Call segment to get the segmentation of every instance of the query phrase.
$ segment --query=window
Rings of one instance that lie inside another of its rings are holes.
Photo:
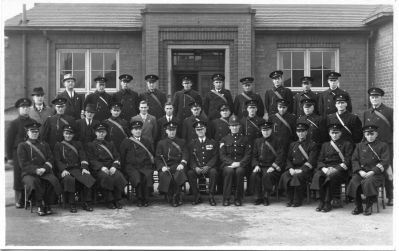
[[[301,85],[300,78],[304,76],[310,76],[314,78],[312,85],[314,91],[322,91],[328,87],[328,83],[324,76],[331,71],[339,71],[338,55],[338,49],[315,49],[282,49],[278,50],[278,60],[277,64],[279,69],[283,71],[284,86],[289,87],[296,92],[301,90]]]
[[[93,50],[87,49],[81,49],[71,50],[61,49],[57,51],[57,77],[57,92],[60,92],[64,90],[62,79],[65,74],[70,73],[76,78],[75,90],[79,92],[94,92],[96,87],[94,80],[97,76],[103,76],[107,78],[106,90],[110,92],[114,92],[118,90],[118,81],[117,81],[119,61],[119,54],[117,50],[107,49],[102,50],[98,49]]]

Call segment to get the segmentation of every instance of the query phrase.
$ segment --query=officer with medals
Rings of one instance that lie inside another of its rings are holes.
[[[95,104],[96,108],[96,112],[94,116],[94,119],[99,121],[101,122],[110,117],[110,115],[109,106],[112,99],[112,96],[106,92],[105,88],[107,80],[105,77],[98,76],[93,80],[96,84],[96,90],[95,92],[90,94],[86,97],[84,105],[86,108],[87,104]]]
[[[234,196],[234,204],[241,207],[244,194],[244,176],[247,172],[247,168],[250,168],[251,154],[252,147],[247,137],[240,132],[240,123],[238,117],[233,114],[229,119],[229,124],[230,134],[226,135],[220,142],[219,156],[221,161],[221,167],[223,174],[223,206],[230,206],[230,199],[232,192],[232,185],[235,184],[236,188]]]
[[[92,193],[91,189],[95,182],[96,181],[90,173],[88,159],[87,161],[86,153],[81,142],[74,140],[75,130],[69,125],[65,125],[63,129],[63,134],[64,140],[55,144],[54,151],[54,159],[57,172],[62,184],[64,193],[66,193],[67,198],[64,198],[65,201],[69,201],[71,214],[77,212],[76,206],[75,193],[78,190],[83,190],[82,205],[83,209],[87,211],[93,211],[91,204]]]
[[[365,140],[357,144],[352,156],[352,170],[353,174],[347,189],[347,195],[355,199],[355,208],[352,212],[353,215],[357,215],[362,213],[367,216],[372,214],[372,206],[374,202],[378,203],[379,187],[384,183],[384,172],[388,167],[390,163],[390,157],[388,144],[378,139],[379,135],[377,131],[378,127],[375,125],[367,125],[362,128],[363,130]],[[366,207],[363,213],[363,210],[361,194],[364,194],[366,198]]]
[[[84,94],[78,94],[74,89],[76,82],[76,78],[73,77],[73,75],[68,73],[69,74],[65,74],[62,81],[64,85],[65,89],[62,93],[58,94],[56,98],[65,98],[66,100],[66,107],[65,114],[71,116],[76,120],[84,117],[84,101],[85,99]]]
[[[202,105],[202,99],[199,93],[196,91],[192,89],[192,80],[188,77],[186,76],[182,78],[182,82],[183,90],[177,91],[174,96],[173,99],[174,114],[175,114],[179,121],[183,121],[186,118],[191,116],[192,115],[191,111],[191,107],[190,104],[194,102],[200,105]]]
[[[112,95],[112,101],[117,103],[121,103],[122,105],[120,117],[121,118],[127,121],[130,121],[130,118],[137,115],[139,112],[139,97],[138,93],[133,90],[129,87],[129,85],[133,79],[132,75],[127,74],[123,74],[119,76],[120,84],[120,90]]]
[[[154,116],[158,119],[165,115],[164,109],[164,105],[167,101],[167,99],[166,94],[165,94],[158,89],[156,87],[159,79],[158,75],[150,74],[145,76],[145,80],[146,82],[147,88],[146,92],[142,93],[141,93],[139,97],[140,101],[147,101],[149,109],[148,108],[148,113]]]
[[[256,198],[254,204],[258,205],[262,204],[267,207],[270,203],[269,198],[274,186],[277,186],[284,166],[285,154],[283,146],[277,137],[274,136],[273,129],[273,122],[265,122],[259,126],[261,127],[262,137],[255,140],[252,156],[251,165],[253,167],[251,177],[251,183],[254,187],[249,188],[252,190],[254,189]]]
[[[197,136],[194,126],[193,128],[194,123],[198,122],[199,121],[203,121],[207,123],[208,121],[207,116],[206,118],[205,114],[201,113],[201,106],[200,104],[196,102],[192,102],[191,104],[190,102],[191,111],[192,115],[191,116],[184,119],[182,129],[182,137],[185,141],[186,142],[191,142],[192,139],[197,138]]]
[[[122,193],[127,184],[126,180],[121,172],[120,156],[117,149],[112,141],[105,140],[108,130],[107,126],[103,123],[99,123],[95,128],[96,139],[89,143],[88,146],[87,153],[90,165],[93,171],[93,175],[96,179],[99,186],[109,209],[121,209],[123,207],[120,201],[122,197]]]
[[[238,116],[241,120],[242,117],[246,117],[248,114],[247,109],[246,102],[250,100],[254,100],[257,104],[257,110],[256,115],[261,118],[263,118],[264,114],[264,105],[262,100],[259,94],[253,92],[253,86],[254,78],[252,77],[245,77],[240,79],[241,85],[242,83],[243,92],[235,97],[234,102],[234,114]]]
[[[149,188],[153,188],[154,158],[153,153],[154,155],[153,143],[147,138],[142,135],[142,131],[143,123],[140,121],[134,121],[130,123],[131,137],[124,139],[121,144],[121,159],[124,173],[125,173],[132,185],[132,186],[136,188],[137,202],[138,207],[146,207],[150,204],[148,200],[149,194]]]
[[[53,204],[56,200],[56,196],[60,195],[62,191],[61,186],[57,178],[53,173],[54,164],[53,157],[50,147],[47,143],[39,140],[39,131],[40,123],[34,122],[25,126],[27,134],[27,141],[19,143],[17,150],[18,159],[22,174],[22,180],[26,190],[27,199],[34,197],[38,210],[37,212],[39,216],[43,216],[52,214],[51,204]]]
[[[307,137],[319,144],[321,144],[326,141],[328,140],[327,135],[328,135],[326,127],[325,119],[318,115],[314,113],[315,107],[316,109],[316,104],[314,99],[302,99],[301,102],[302,109],[304,113],[297,118],[297,123],[305,123],[309,125],[309,129],[307,131]]]
[[[111,102],[110,107],[111,117],[110,117],[104,121],[104,125],[105,123],[107,125],[109,134],[108,135],[108,139],[112,141],[117,148],[118,152],[120,149],[121,144],[124,139],[128,138],[129,133],[128,126],[128,122],[122,118],[120,117],[123,107],[122,103],[116,102]]]
[[[315,108],[313,113],[318,114],[317,108],[319,107],[317,105],[318,97],[317,93],[313,92],[311,89],[313,80],[315,80],[311,77],[309,76],[305,76],[300,79],[302,86],[303,90],[295,95],[294,98],[293,109],[293,113],[298,117],[304,114],[302,99],[310,99],[314,100],[315,103],[314,108]]]
[[[202,202],[198,189],[198,183],[196,179],[209,177],[209,202],[211,206],[215,206],[216,204],[214,197],[216,189],[216,184],[218,172],[217,168],[218,154],[218,145],[216,141],[212,139],[206,138],[206,122],[202,121],[198,121],[193,124],[193,128],[196,130],[197,137],[192,140],[188,146],[188,150],[190,162],[190,169],[187,170],[187,176],[194,195],[193,206]]]
[[[308,123],[297,123],[296,129],[296,133],[298,137],[297,141],[291,143],[289,149],[286,160],[285,172],[282,174],[279,185],[280,190],[285,190],[287,193],[287,207],[298,207],[302,205],[304,195],[308,178],[311,176],[313,168],[315,168],[317,164],[317,159],[319,151],[317,144],[310,139],[307,135],[309,127]]]
[[[156,169],[158,170],[159,182],[158,190],[162,193],[166,194],[169,202],[175,207],[183,204],[181,188],[185,183],[187,179],[185,168],[188,162],[188,158],[184,140],[176,137],[176,132],[177,124],[172,121],[166,124],[166,132],[168,136],[167,138],[159,141],[156,148]]]

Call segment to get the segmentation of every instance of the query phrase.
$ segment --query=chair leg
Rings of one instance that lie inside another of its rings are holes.
[[[307,181],[306,187],[307,199],[307,204],[310,204],[310,185]]]
[[[385,186],[382,186],[381,189],[382,205],[383,209],[386,209],[385,202]],[[378,199],[377,197],[377,201],[378,203]]]
[[[24,206],[25,210],[27,210],[27,206],[28,200],[26,186],[24,186]]]

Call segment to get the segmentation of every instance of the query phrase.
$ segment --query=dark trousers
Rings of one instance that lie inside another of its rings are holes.
[[[140,180],[137,184],[135,188],[136,188],[136,194],[137,198],[143,200],[147,200],[147,199],[149,195],[149,190],[147,186],[147,179],[145,175],[145,174],[140,172],[139,174],[140,176]]]
[[[288,186],[287,189],[287,196],[288,202],[299,204],[302,204],[303,200],[303,196],[306,188],[306,183],[305,185],[293,186]]]
[[[233,182],[235,182],[236,188],[235,194],[234,196],[236,200],[242,200],[243,196],[244,184],[244,176],[246,172],[246,169],[242,167],[232,168],[225,166],[223,169],[224,184],[223,187],[223,200],[229,200],[232,192],[232,188]]]
[[[252,180],[252,182],[255,192],[256,199],[260,199],[264,197],[267,197],[267,193],[271,193],[275,185],[276,187],[278,183],[281,175],[281,173],[274,171],[270,173],[266,173],[268,168],[261,168],[261,172],[252,172],[250,179]]]
[[[198,194],[198,183],[197,179],[203,177],[203,175],[202,174],[198,174],[192,169],[191,169],[187,171],[188,180],[189,180],[190,187],[192,190],[195,198]],[[209,177],[209,192],[212,197],[215,193],[216,187],[216,182],[218,174],[217,175],[217,170],[214,168],[210,168],[205,176],[205,177]]]
[[[23,193],[24,188],[22,180],[21,172],[21,168],[20,168],[17,155],[17,151],[15,149],[13,152],[13,188],[15,191],[15,203],[18,203],[23,204],[24,200],[24,191]]]
[[[328,177],[324,175],[320,176],[319,180],[320,194],[320,200],[325,202],[329,202],[333,199],[340,199],[341,195],[341,184],[346,182],[346,176],[344,172],[342,172],[338,171],[338,172]]]
[[[389,180],[388,176],[385,171],[384,173],[385,179],[385,180],[386,197],[389,199],[393,199],[393,180]]]
[[[86,202],[91,202],[92,200],[92,189],[87,187],[82,184],[78,182],[76,182],[76,191],[81,193],[82,196],[81,201]],[[67,192],[68,202],[71,203],[69,204],[77,202],[75,200],[75,192]]]

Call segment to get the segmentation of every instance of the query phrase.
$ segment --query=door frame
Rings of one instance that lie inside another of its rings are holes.
[[[167,70],[168,78],[167,76],[168,92],[168,96],[172,95],[171,91],[172,87],[172,50],[175,49],[205,49],[203,50],[210,49],[224,49],[225,51],[225,60],[224,73],[225,77],[224,86],[226,89],[230,89],[230,49],[229,45],[168,45],[167,50]]]

